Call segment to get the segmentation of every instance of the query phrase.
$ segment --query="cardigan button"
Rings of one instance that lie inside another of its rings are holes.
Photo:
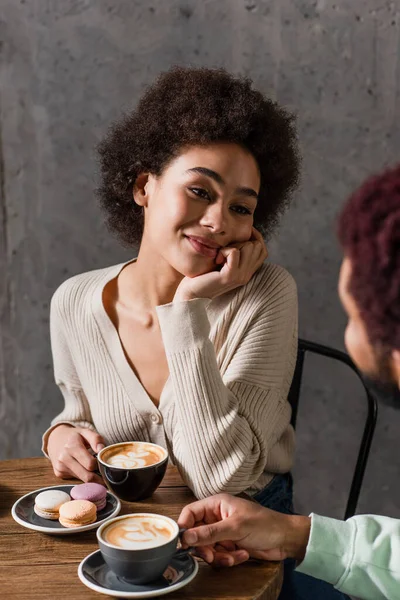
[[[162,423],[162,419],[161,415],[154,413],[151,416],[151,420],[156,424],[160,424]]]

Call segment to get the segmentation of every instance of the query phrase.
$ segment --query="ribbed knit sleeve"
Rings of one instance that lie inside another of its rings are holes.
[[[284,438],[289,426],[291,412],[287,397],[295,364],[297,344],[297,298],[295,282],[287,272],[279,268],[271,271],[269,277],[255,276],[247,291],[248,305],[245,296],[239,318],[232,322],[229,333],[229,349],[221,376],[221,366],[217,364],[216,351],[209,338],[210,325],[206,310],[208,301],[203,299],[173,303],[157,307],[157,311],[172,382],[174,395],[173,424],[168,424],[173,433],[175,460],[185,480],[199,499],[223,491],[235,494],[241,492],[255,483],[273,458],[275,444]]]
[[[63,308],[64,294],[61,286],[52,297],[50,309],[50,327],[51,345],[55,380],[63,396],[65,405],[63,411],[51,421],[51,427],[44,432],[42,439],[42,451],[48,458],[47,449],[48,436],[56,426],[62,424],[85,427],[94,430],[89,404],[82,387],[72,359],[65,331],[67,311]]]

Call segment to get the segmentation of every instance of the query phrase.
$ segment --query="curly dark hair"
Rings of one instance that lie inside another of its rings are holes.
[[[174,67],[162,75],[146,91],[135,110],[124,116],[114,124],[98,147],[101,181],[97,193],[107,217],[107,224],[118,236],[122,242],[130,246],[140,242],[143,229],[143,211],[133,200],[133,185],[140,172],[150,172],[158,177],[166,166],[185,147],[220,142],[233,142],[245,147],[256,158],[261,174],[261,186],[254,224],[266,235],[270,234],[289,203],[291,193],[298,183],[300,162],[293,115],[254,89],[249,79],[234,77],[222,69],[192,68]]]
[[[370,341],[378,348],[400,349],[400,169],[400,165],[368,179],[350,198],[342,210],[338,222],[338,236],[345,254],[349,258],[352,267],[349,285],[349,290],[355,301],[365,324]]]

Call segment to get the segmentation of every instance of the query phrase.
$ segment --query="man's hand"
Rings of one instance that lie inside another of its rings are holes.
[[[188,528],[183,537],[183,543],[188,546],[195,546],[200,556],[207,562],[220,566],[231,566],[246,561],[250,557],[266,560],[281,560],[291,557],[301,561],[304,557],[310,532],[311,520],[307,517],[282,514],[263,507],[256,503],[226,494],[220,494],[194,503],[184,508],[178,520],[179,527]]]

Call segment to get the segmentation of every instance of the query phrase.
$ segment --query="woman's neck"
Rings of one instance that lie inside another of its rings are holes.
[[[182,274],[178,273],[175,269],[160,256],[150,252],[142,245],[138,255],[137,260],[130,263],[122,270],[118,278],[119,298],[125,305],[134,307],[138,309],[148,310],[152,311],[157,306],[172,302],[177,288],[183,278]]]

